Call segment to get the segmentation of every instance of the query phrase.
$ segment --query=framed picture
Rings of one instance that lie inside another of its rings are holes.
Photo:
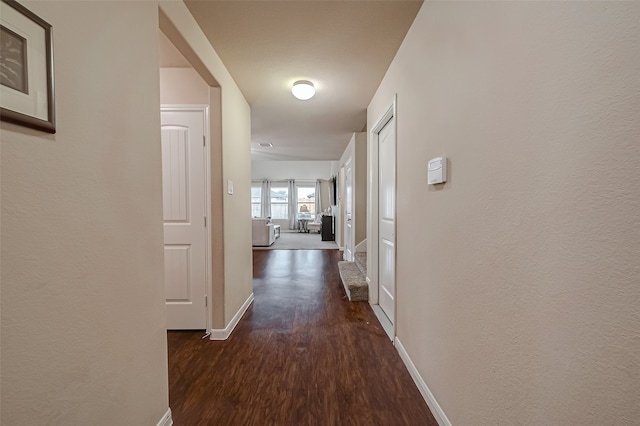
[[[14,0],[0,0],[0,120],[55,134],[55,113],[52,48],[52,26]]]

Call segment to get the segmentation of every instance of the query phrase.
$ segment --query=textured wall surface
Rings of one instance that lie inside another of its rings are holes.
[[[369,108],[368,124],[376,123],[397,93],[397,333],[418,369],[453,425],[568,425],[637,424],[640,414],[640,184],[640,4],[636,2],[463,2],[425,2]],[[426,185],[427,160],[439,156],[449,157],[449,182],[436,188]]]
[[[1,259],[1,334],[2,338],[0,423],[6,425],[156,425],[168,409],[166,315],[164,303],[162,207],[159,103],[157,3],[149,2],[52,2],[20,2],[53,26],[57,124],[57,134],[50,135],[3,123],[1,127]]]

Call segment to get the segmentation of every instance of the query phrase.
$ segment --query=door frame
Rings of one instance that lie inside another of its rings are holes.
[[[394,190],[397,195],[397,94],[395,94],[390,105],[372,127],[369,134],[369,142],[368,151],[369,155],[368,174],[368,187],[370,191],[368,195],[368,202],[369,206],[367,213],[368,217],[367,224],[367,250],[369,254],[367,258],[367,269],[369,277],[369,303],[374,306],[374,310],[379,319],[383,322],[379,314],[385,315],[379,307],[379,274],[378,270],[379,260],[378,240],[379,234],[379,133],[390,120],[394,119],[394,128],[396,152],[395,161]],[[393,341],[396,335],[397,319],[397,249],[397,196],[396,198],[394,215],[395,219],[394,224],[396,237],[395,242],[396,248],[394,252],[394,278],[396,290],[394,296],[394,316],[391,320],[393,324],[383,325],[389,337]]]
[[[341,167],[344,178],[344,183],[343,185],[344,191],[342,215],[342,231],[343,260],[354,262],[355,242],[355,216],[354,212],[355,208],[355,179],[354,175],[355,153],[353,149],[349,147],[349,153]],[[351,218],[347,221],[347,204],[351,204]],[[349,197],[347,192],[349,177],[351,185]],[[346,256],[348,252],[350,255]]]
[[[344,185],[345,187],[344,169],[343,165],[340,165],[337,178],[337,203],[336,201],[337,211],[332,212],[335,221],[334,226],[336,232],[335,239],[340,251],[344,253],[344,239],[343,220],[345,207],[344,206]]]
[[[212,289],[212,272],[211,241],[212,237],[211,228],[211,176],[210,157],[211,153],[210,148],[210,110],[209,105],[203,104],[160,104],[160,112],[201,112],[204,117],[204,127],[203,131],[204,137],[204,169],[205,213],[206,217],[205,236],[205,305],[206,309],[205,330],[205,335],[211,332],[212,308],[213,304],[211,299]]]

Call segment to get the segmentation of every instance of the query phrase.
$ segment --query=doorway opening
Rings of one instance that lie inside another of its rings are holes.
[[[160,10],[159,36],[160,40],[159,66],[160,78],[160,104],[190,109],[206,107],[201,113],[204,117],[203,139],[199,144],[205,148],[202,157],[205,167],[203,196],[205,200],[204,215],[194,219],[194,223],[206,224],[203,231],[204,235],[205,255],[204,259],[205,279],[203,294],[205,310],[204,317],[204,328],[207,335],[213,329],[224,328],[224,270],[223,257],[217,254],[224,252],[224,241],[221,234],[223,227],[222,159],[220,155],[222,141],[221,126],[221,91],[217,82],[185,41],[179,32]],[[182,329],[185,327],[168,324],[171,329]],[[186,258],[186,248],[182,257]]]

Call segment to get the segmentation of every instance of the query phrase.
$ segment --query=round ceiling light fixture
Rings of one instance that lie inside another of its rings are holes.
[[[315,88],[312,82],[305,80],[299,80],[294,83],[292,89],[292,94],[298,99],[303,100],[307,100],[311,98],[315,95]]]

